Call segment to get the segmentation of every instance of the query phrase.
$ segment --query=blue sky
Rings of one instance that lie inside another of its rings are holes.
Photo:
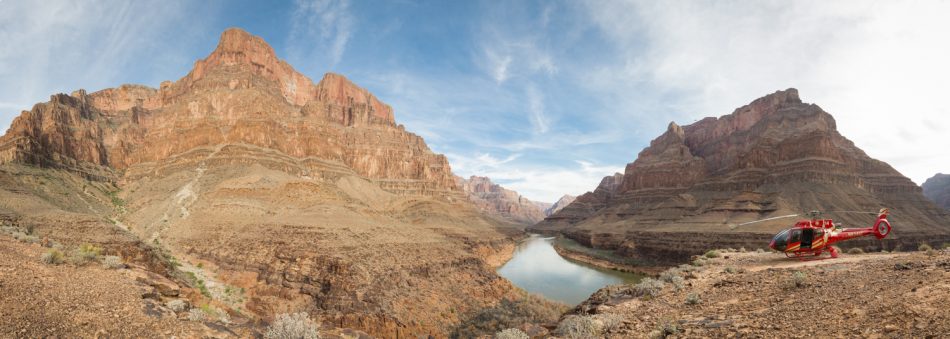
[[[433,150],[447,155],[457,175],[486,175],[534,200],[554,202],[561,194],[579,194],[593,189],[602,177],[620,170],[672,121],[686,125],[706,116],[719,116],[775,90],[797,87],[804,101],[817,103],[837,118],[839,130],[871,156],[886,161],[918,183],[937,172],[950,170],[950,139],[943,134],[950,129],[950,65],[950,22],[941,14],[950,13],[949,2],[797,1],[656,1],[348,1],[336,0],[271,2],[177,1],[46,1],[0,0],[0,128],[4,129],[17,114],[54,93],[84,88],[91,91],[132,82],[156,87],[162,80],[176,80],[188,72],[195,61],[210,53],[225,27],[240,27],[267,40],[282,58],[316,81],[328,70],[344,74],[394,107],[397,121],[424,137]]]

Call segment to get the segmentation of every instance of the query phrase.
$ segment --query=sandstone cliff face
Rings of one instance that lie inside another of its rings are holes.
[[[896,227],[890,241],[911,242],[932,236],[950,236],[950,217],[924,198],[919,187],[885,163],[871,158],[838,132],[833,117],[815,104],[802,103],[795,88],[767,95],[720,118],[706,118],[685,127],[673,123],[629,164],[614,191],[604,189],[583,195],[574,203],[534,227],[540,230],[554,230],[571,234],[588,244],[593,238],[613,239],[603,246],[618,247],[624,238],[633,239],[636,232],[729,232],[727,224],[813,210],[830,211],[875,211],[882,206],[893,210]],[[761,232],[761,241],[767,241],[769,234],[791,224],[795,220],[779,220],[750,226],[746,231]],[[825,215],[852,227],[868,225],[872,221],[862,214]],[[631,242],[625,245],[629,251],[649,252],[652,247]],[[658,241],[666,236],[651,233],[643,237]],[[594,237],[597,233],[615,234],[611,237]],[[709,246],[718,246],[704,243],[693,247]]]
[[[932,177],[926,180],[922,186],[923,194],[932,201],[944,209],[950,211],[950,175],[939,173]]]
[[[523,197],[516,192],[495,184],[487,177],[472,176],[468,179],[456,177],[457,184],[460,188],[479,209],[487,214],[509,221],[520,224],[533,224],[544,219],[544,211],[537,203]]]
[[[550,216],[559,211],[565,207],[571,204],[577,197],[570,195],[563,195],[558,201],[553,204],[549,204],[544,210],[545,217]]]
[[[177,82],[165,82],[158,90],[136,85],[126,85],[89,94],[81,90],[69,95],[54,95],[48,103],[39,104],[16,119],[7,134],[0,139],[0,163],[18,162],[90,172],[90,168],[103,167],[124,170],[136,164],[153,162],[200,147],[232,143],[243,143],[276,150],[296,158],[315,157],[351,168],[363,176],[390,182],[385,185],[395,192],[426,193],[455,190],[455,184],[446,158],[429,150],[422,138],[395,125],[392,109],[342,76],[328,73],[317,85],[275,56],[272,48],[258,38],[236,28],[224,32],[217,48],[206,59],[197,61],[192,71]]]
[[[468,317],[506,297],[518,298],[511,284],[496,275],[487,262],[511,249],[513,228],[479,214],[457,186],[446,158],[431,151],[423,139],[396,124],[391,108],[341,75],[327,73],[317,85],[275,56],[273,49],[257,37],[235,28],[224,32],[216,49],[177,82],[164,82],[156,89],[131,84],[90,93],[57,94],[18,116],[0,142],[0,218],[13,220],[61,243],[90,242],[113,248],[117,234],[140,246],[159,246],[183,263],[205,263],[204,275],[221,287],[241,288],[248,294],[233,306],[254,320],[269,321],[277,312],[303,311],[319,314],[338,326],[361,329],[381,337],[445,336]]]

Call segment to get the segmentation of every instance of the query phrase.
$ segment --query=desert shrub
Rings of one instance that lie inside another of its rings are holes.
[[[636,296],[646,296],[655,297],[659,295],[664,287],[664,283],[662,281],[651,278],[645,278],[634,286],[634,292]]]
[[[707,258],[717,258],[721,256],[720,252],[715,250],[712,250],[708,251],[703,255]]]
[[[848,254],[862,254],[864,253],[863,249],[855,247],[856,248],[852,248],[847,251]]]
[[[697,259],[692,261],[691,264],[692,265],[697,267],[701,267],[705,265],[706,263],[706,261],[701,258],[699,258]]]
[[[318,332],[319,326],[311,319],[308,314],[301,312],[302,313],[284,314],[278,315],[268,328],[264,335],[264,339],[317,339],[321,337]]]
[[[761,248],[757,248],[756,251],[756,253],[765,253],[765,250]]]
[[[555,323],[570,307],[562,303],[552,301],[537,295],[526,293],[522,293],[520,298],[504,298],[496,305],[484,308],[465,315],[450,337],[469,338],[475,337],[485,334],[495,333],[502,330],[519,326],[525,323]]]
[[[505,330],[498,332],[493,336],[493,339],[531,339],[526,333],[519,329],[515,328],[510,328]]]
[[[65,256],[61,250],[55,249],[51,249],[44,253],[41,257],[41,261],[46,264],[55,265],[62,264],[65,260]]]
[[[678,277],[680,276],[680,272],[681,270],[677,268],[670,268],[660,274],[659,279],[664,282],[671,283],[674,277]]]
[[[95,245],[86,243],[88,244],[82,244],[79,248],[79,253],[84,256],[90,259],[94,259],[101,255],[102,249]]]
[[[175,312],[182,312],[188,309],[188,304],[185,300],[179,299],[175,299],[166,303],[166,306],[170,309]]]
[[[736,273],[739,271],[736,267],[732,266],[728,266],[724,268],[724,272],[727,273],[731,274]]]
[[[192,308],[191,310],[190,308],[188,315],[188,319],[192,321],[204,321],[208,319],[208,314],[203,310],[199,308]]]
[[[747,252],[747,249],[744,247],[740,247],[739,252],[743,253]]]
[[[929,244],[923,243],[924,244],[919,245],[918,250],[919,251],[925,252],[933,249]]]
[[[126,266],[122,259],[117,256],[105,256],[102,261],[103,267],[111,269],[118,269],[125,268]]]
[[[946,249],[950,248],[950,242],[946,242],[942,244],[941,249]]]
[[[791,282],[794,287],[802,287],[806,285],[807,283],[807,276],[804,272],[800,271],[797,271],[792,274]]]
[[[685,304],[690,305],[695,305],[701,303],[701,300],[698,294],[694,293],[690,293],[686,296],[685,303]]]
[[[924,252],[929,256],[935,256],[937,255],[937,251],[933,249],[930,249]]]
[[[591,316],[587,316],[569,315],[560,322],[555,330],[556,334],[562,337],[570,339],[583,339],[599,337],[602,333],[602,328],[594,320]]]
[[[613,330],[619,327],[623,322],[623,317],[617,314],[600,314],[594,316],[595,322],[599,322],[602,326],[603,331]]]
[[[673,286],[676,291],[681,290],[685,285],[685,279],[682,277],[678,276],[674,276],[669,283]]]
[[[649,337],[652,338],[662,339],[675,334],[679,332],[679,327],[675,322],[669,321],[665,321],[657,325],[657,329],[649,333]]]

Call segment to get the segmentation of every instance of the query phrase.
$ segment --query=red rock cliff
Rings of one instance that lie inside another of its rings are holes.
[[[455,184],[446,157],[431,152],[422,138],[396,125],[392,109],[367,91],[340,75],[327,73],[317,85],[276,56],[274,50],[260,38],[238,29],[229,29],[223,33],[217,47],[207,58],[197,61],[192,71],[176,82],[164,82],[159,90],[136,85],[125,85],[88,94],[79,90],[70,96],[58,94],[16,118],[7,134],[0,138],[0,163],[14,161],[52,167],[61,167],[83,172],[92,177],[102,177],[113,169],[123,171],[137,164],[154,162],[198,148],[240,143],[275,150],[296,158],[313,157],[347,166],[362,176],[379,180],[383,187],[392,191],[428,194],[437,191],[455,190]]]

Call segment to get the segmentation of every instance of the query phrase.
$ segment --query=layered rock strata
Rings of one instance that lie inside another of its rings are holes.
[[[456,181],[461,190],[466,193],[468,197],[481,211],[501,219],[519,224],[530,225],[538,222],[544,219],[544,209],[539,204],[521,196],[518,192],[512,191],[494,183],[487,177],[472,176],[468,179],[456,177]]]
[[[950,175],[939,173],[928,179],[922,185],[923,194],[929,199],[944,209],[950,211]]]
[[[0,216],[64,244],[95,243],[124,256],[143,256],[158,250],[202,277],[214,300],[193,300],[241,311],[241,318],[263,325],[278,313],[306,311],[337,326],[360,329],[380,337],[444,336],[470,316],[506,297],[518,297],[510,283],[496,275],[489,263],[511,250],[515,229],[480,214],[457,186],[445,156],[431,152],[424,140],[396,123],[391,108],[341,75],[328,73],[316,84],[280,59],[263,40],[238,29],[224,31],[217,48],[177,82],[164,82],[157,89],[132,84],[90,93],[83,91],[55,95],[18,116],[0,142]],[[230,294],[241,290],[240,299]]]
[[[565,233],[580,241],[598,246],[596,239],[610,239],[599,246],[650,255],[673,249],[684,255],[720,247],[714,235],[688,240],[683,232],[732,234],[728,224],[817,210],[849,227],[868,227],[873,219],[872,215],[853,212],[873,212],[884,206],[891,209],[896,229],[886,242],[898,242],[884,247],[950,238],[950,216],[923,196],[919,187],[885,163],[871,158],[838,132],[834,118],[817,105],[801,102],[797,90],[790,89],[770,94],[719,118],[706,118],[684,127],[670,122],[666,132],[652,141],[625,170],[622,176],[609,177],[594,191],[581,196],[569,206],[532,228],[541,231]],[[743,231],[755,234],[753,242],[765,246],[772,234],[793,224],[794,218],[749,225]]]

